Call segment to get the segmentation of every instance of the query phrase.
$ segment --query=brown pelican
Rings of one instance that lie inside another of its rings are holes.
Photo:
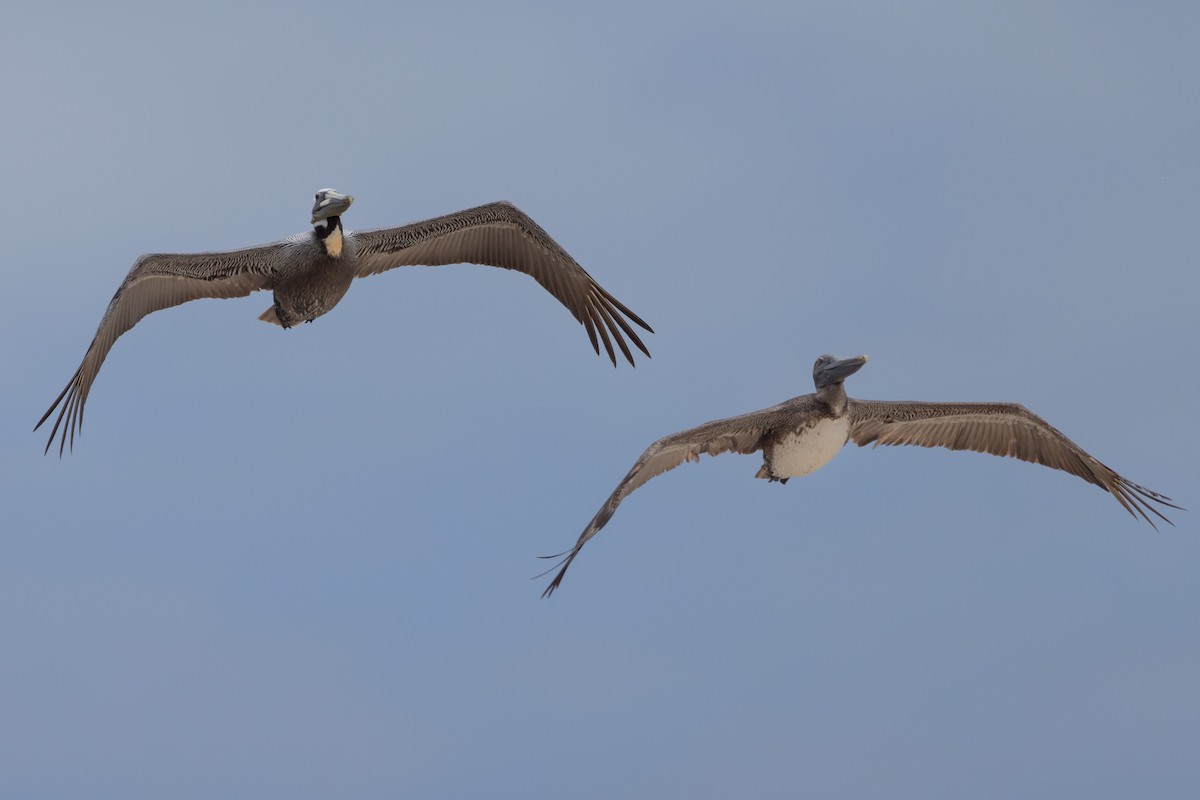
[[[534,278],[575,316],[585,329],[598,355],[597,333],[615,367],[614,341],[631,365],[635,362],[622,332],[648,357],[649,353],[629,321],[653,333],[651,327],[607,292],[531,218],[508,202],[497,202],[394,228],[343,232],[341,217],[354,199],[329,188],[316,192],[311,221],[314,230],[281,241],[234,251],[191,254],[149,254],[140,256],[113,297],[78,370],[33,430],[37,430],[61,404],[46,447],[47,453],[57,433],[61,434],[60,455],[82,425],[84,406],[99,368],[117,339],[149,313],[200,298],[234,298],[267,289],[273,290],[274,304],[258,318],[288,328],[301,322],[310,322],[334,308],[354,280],[401,266],[473,263],[521,271]]]
[[[1132,482],[1105,466],[1036,414],[1016,403],[945,403],[869,401],[848,398],[842,382],[866,363],[867,355],[844,359],[824,354],[814,363],[813,376],[816,392],[791,399],[770,408],[701,425],[665,437],[648,446],[569,551],[548,558],[564,557],[557,574],[542,596],[552,595],[584,544],[604,527],[624,498],[652,478],[689,461],[698,461],[701,452],[714,456],[726,452],[749,454],[762,450],[764,462],[755,477],[785,484],[789,478],[810,474],[830,462],[850,439],[859,445],[912,445],[974,451],[1016,458],[1071,473],[1111,493],[1126,510],[1155,526],[1147,511],[1172,525],[1149,501],[1178,509],[1167,497]]]

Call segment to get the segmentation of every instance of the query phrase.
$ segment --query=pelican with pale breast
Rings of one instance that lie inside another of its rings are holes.
[[[1168,497],[1131,482],[1094,458],[1047,422],[1020,404],[895,402],[851,399],[847,395],[842,382],[868,362],[866,355],[842,360],[825,354],[816,360],[812,374],[817,392],[788,400],[771,408],[709,423],[661,438],[647,448],[582,533],[572,549],[553,558],[564,556],[556,576],[542,596],[548,596],[560,585],[567,570],[584,545],[605,526],[623,499],[650,479],[708,452],[712,457],[725,452],[749,454],[762,450],[763,464],[755,476],[784,484],[791,478],[807,475],[830,462],[850,439],[859,445],[912,445],[974,451],[1016,458],[1071,473],[1109,492],[1131,514],[1155,525],[1150,515],[1171,523],[1153,504],[1179,509]]]
[[[66,387],[35,426],[35,431],[59,408],[45,451],[60,435],[60,455],[82,425],[84,407],[94,379],[115,340],[150,313],[196,299],[241,297],[257,290],[273,289],[274,304],[258,318],[285,328],[313,320],[331,310],[347,292],[353,280],[403,266],[473,263],[515,270],[530,275],[567,308],[584,327],[597,354],[601,341],[614,367],[617,362],[613,342],[632,366],[634,359],[625,337],[649,357],[649,352],[629,322],[653,332],[647,324],[605,290],[532,219],[509,202],[498,202],[394,228],[344,232],[341,217],[354,200],[330,188],[317,191],[311,219],[313,230],[273,243],[234,251],[191,254],[151,254],[140,256],[111,300],[83,360]]]

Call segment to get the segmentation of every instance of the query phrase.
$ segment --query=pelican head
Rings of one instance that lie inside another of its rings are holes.
[[[345,195],[331,188],[325,188],[316,192],[311,221],[314,225],[322,220],[341,215],[353,203],[353,196]]]
[[[843,359],[839,359],[832,355],[827,354],[819,357],[814,364],[813,373],[815,388],[819,389],[841,383],[848,377],[858,371],[867,361],[869,357],[865,355]]]

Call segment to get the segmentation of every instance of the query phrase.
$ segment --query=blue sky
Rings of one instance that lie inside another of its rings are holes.
[[[872,361],[846,385],[859,398],[1021,401],[1125,476],[1196,508],[1198,357],[1199,13],[1188,4],[601,4],[212,4],[188,9],[116,1],[102,6],[26,4],[7,13],[0,37],[11,73],[1,85],[7,311],[0,319],[0,462],[5,484],[0,564],[0,795],[25,798],[510,797],[1195,797],[1200,791],[1200,547],[1191,510],[1157,533],[1082,480],[1006,459],[908,448],[846,450],[824,470],[783,487],[752,479],[759,459],[729,455],[678,468],[632,495],[547,602],[536,556],[567,548],[645,446],[665,433],[809,392],[816,355],[869,353]],[[337,310],[287,333],[255,320],[271,298],[197,302],[149,317],[117,343],[95,385],[77,452],[59,461],[30,429],[76,367],[110,296],[139,253],[237,248],[305,230],[313,191],[328,185],[356,196],[348,227],[384,227],[506,198],[533,216],[610,291],[654,326],[650,360],[614,371],[564,309],[522,275],[472,266],[400,270],[356,283]]]

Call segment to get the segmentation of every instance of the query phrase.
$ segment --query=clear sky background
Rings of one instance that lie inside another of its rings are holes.
[[[1193,798],[1200,796],[1200,548],[1197,532],[1200,366],[1200,103],[1200,11],[1188,3],[635,3],[204,3],[18,4],[4,13],[1,149],[5,312],[0,318],[0,520],[0,796],[16,798],[624,797]],[[150,316],[117,343],[95,385],[74,455],[46,458],[32,426],[75,369],[110,297],[139,253],[241,248],[306,230],[314,190],[330,185],[357,197],[347,227],[385,227],[506,198],[533,216],[609,290],[654,326],[650,360],[616,370],[592,353],[583,329],[531,279],[478,266],[399,270],[356,283],[339,307],[314,324],[285,332],[255,320],[271,297],[199,302]],[[645,446],[663,434],[812,391],[811,362],[823,352],[872,356],[846,388],[862,398],[1022,401],[1115,470],[1188,506],[1157,533],[1082,480],[1014,460],[913,448],[848,449],[823,471],[783,487],[752,479],[761,460],[733,454],[678,468],[633,494],[546,602],[537,556],[567,548]]]

